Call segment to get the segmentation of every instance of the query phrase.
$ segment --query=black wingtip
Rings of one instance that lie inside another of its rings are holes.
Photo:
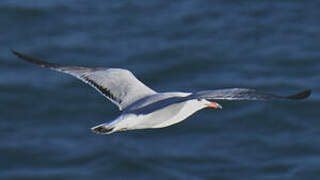
[[[18,57],[22,56],[21,55],[21,54],[13,49],[10,49],[11,52]]]
[[[21,59],[31,63],[39,65],[40,67],[55,68],[60,67],[60,65],[52,63],[50,63],[43,61],[33,58],[29,57],[18,52],[12,49],[10,49],[12,53]]]
[[[299,100],[300,99],[304,99],[310,96],[312,91],[311,89],[308,89],[304,91],[290,96],[285,97],[289,99],[294,99]]]
[[[31,60],[32,58],[26,56],[13,49],[10,49],[12,53],[16,56],[20,58],[31,62]]]

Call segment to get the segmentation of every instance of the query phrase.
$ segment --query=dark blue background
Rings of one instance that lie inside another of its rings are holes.
[[[317,179],[320,175],[320,123],[319,119],[320,95],[320,50],[320,2],[315,0],[305,1],[280,0],[260,1],[218,0],[213,1],[183,0],[166,1],[158,0],[125,1],[111,0],[68,0],[40,1],[0,0],[0,179],[197,179],[265,179],[270,180]],[[72,77],[33,66],[21,61],[10,53],[10,47],[32,56],[62,64],[116,67],[128,68],[145,83],[158,91],[190,91],[234,87],[252,88],[285,95],[309,88],[313,89],[313,94],[309,99],[302,101],[243,102],[219,102],[225,108],[221,110],[208,109],[197,113],[182,123],[164,129],[131,131],[102,136],[91,133],[90,127],[111,120],[120,114],[116,107],[86,85]]]

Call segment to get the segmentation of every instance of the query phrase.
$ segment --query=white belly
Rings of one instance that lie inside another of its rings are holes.
[[[206,106],[199,102],[199,101],[195,99],[191,100],[185,102],[173,104],[162,109],[160,109],[149,114],[142,114],[138,115],[134,114],[126,114],[122,115],[111,124],[117,129],[138,129],[157,128],[161,128],[165,127],[181,122],[194,113],[199,110],[206,107]]]

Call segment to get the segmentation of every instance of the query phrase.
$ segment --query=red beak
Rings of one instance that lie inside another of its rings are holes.
[[[210,102],[210,103],[205,105],[208,107],[213,108],[218,109],[216,108],[222,109],[222,106],[219,104],[215,102]]]

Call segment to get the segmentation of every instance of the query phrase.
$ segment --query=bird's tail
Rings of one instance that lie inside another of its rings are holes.
[[[111,124],[103,123],[105,124],[101,124],[97,126],[91,128],[92,131],[98,134],[110,134],[114,132],[115,132],[115,128],[110,125]]]

